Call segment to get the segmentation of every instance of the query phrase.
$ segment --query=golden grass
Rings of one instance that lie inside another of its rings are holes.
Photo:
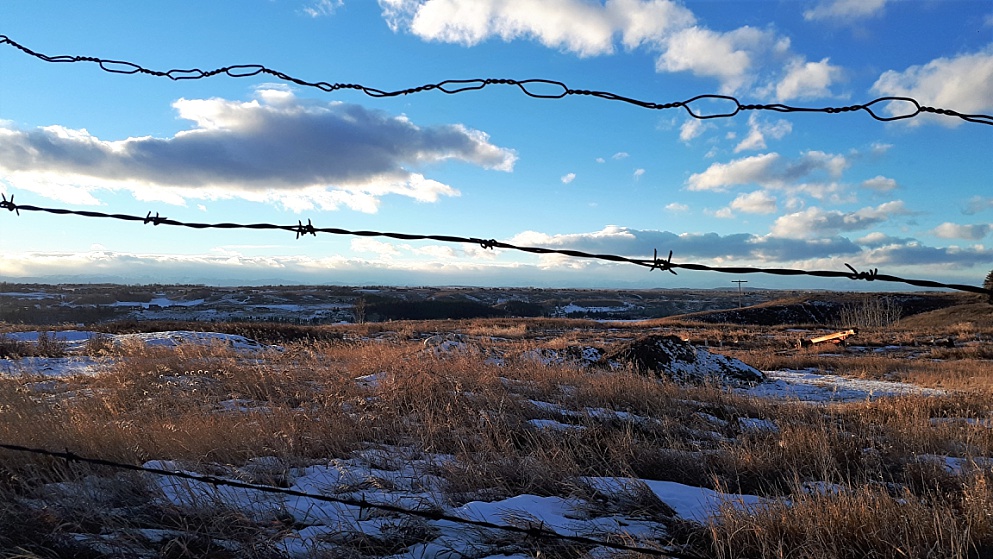
[[[773,502],[749,508],[733,502],[723,504],[721,513],[709,527],[714,556],[722,558],[781,557],[832,559],[875,557],[981,557],[993,550],[988,543],[976,545],[976,540],[989,542],[993,528],[988,511],[993,509],[993,495],[990,491],[990,478],[973,475],[964,480],[961,496],[950,500],[939,494],[916,495],[907,490],[892,492],[882,485],[838,486],[821,490],[797,483],[789,496],[790,503]]]
[[[731,346],[752,341],[753,347],[726,348],[724,352],[764,369],[811,368],[863,378],[897,380],[952,390],[947,396],[910,395],[863,402],[820,406],[748,397],[716,385],[684,386],[628,372],[548,365],[512,356],[532,347],[561,348],[590,342],[609,343],[588,322],[576,331],[542,330],[533,322],[466,321],[458,331],[474,338],[467,351],[437,355],[421,342],[439,323],[348,327],[342,340],[289,342],[284,351],[246,356],[223,346],[159,348],[133,344],[98,349],[115,361],[103,374],[40,384],[32,377],[0,379],[0,441],[61,450],[131,463],[170,458],[194,464],[242,464],[256,456],[277,456],[290,464],[308,464],[380,443],[454,457],[438,467],[450,503],[524,493],[565,496],[590,493],[575,481],[580,476],[626,476],[675,481],[770,497],[769,506],[745,510],[727,505],[712,523],[693,537],[700,551],[724,557],[807,557],[916,556],[959,557],[993,548],[993,474],[980,458],[993,456],[993,381],[989,361],[967,350],[945,354],[942,361],[848,354],[826,355],[813,351],[774,354],[794,334],[778,328],[749,333],[732,327],[683,332]],[[0,452],[0,492],[22,492],[67,475],[62,465],[11,452]],[[921,455],[960,457],[974,469],[955,477]],[[574,425],[575,429],[542,429],[528,421],[547,418]],[[627,506],[666,511],[634,492]],[[808,492],[809,483],[835,483],[842,492]],[[508,352],[500,365],[486,359],[497,348]],[[762,419],[774,428],[749,430],[746,422]],[[624,337],[638,332],[627,326],[616,330]],[[0,516],[27,512],[0,507]],[[0,553],[15,545],[0,539]],[[374,381],[355,380],[373,374]]]

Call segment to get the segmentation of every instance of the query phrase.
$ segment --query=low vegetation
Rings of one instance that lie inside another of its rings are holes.
[[[404,449],[400,454],[450,456],[435,468],[449,507],[517,495],[585,496],[603,506],[665,522],[670,549],[701,557],[956,557],[993,557],[993,319],[980,315],[964,320],[867,326],[858,333],[858,351],[835,346],[795,349],[796,328],[702,324],[671,319],[634,325],[546,319],[510,319],[403,322],[318,327],[223,325],[213,327],[283,345],[280,350],[248,355],[220,345],[161,347],[93,341],[82,350],[105,363],[106,372],[53,379],[28,373],[0,378],[0,443],[61,450],[131,464],[168,459],[209,474],[273,456],[288,466],[306,466],[371,448]],[[134,474],[0,449],[0,557],[117,557],[105,536],[140,529],[169,534],[149,544],[151,557],[280,557],[270,542],[292,523],[261,526],[239,511],[205,505],[198,510],[181,510],[156,498],[146,479]],[[810,370],[862,379],[897,380],[945,392],[821,404],[756,397],[715,384],[687,386],[624,370],[593,369],[523,357],[528,351],[588,345],[603,348],[647,330],[675,334],[764,370]],[[667,505],[635,489],[627,501],[605,500],[581,480],[593,476],[669,481],[768,498],[760,507],[728,501],[708,523],[674,522]],[[335,557],[381,557],[432,537],[428,525],[409,519],[393,538],[356,540]],[[43,348],[0,338],[7,357],[66,354],[48,335]],[[175,329],[176,324],[119,324],[105,330]],[[439,352],[427,341],[460,340],[457,351]],[[90,480],[87,494],[70,494],[67,484]],[[582,556],[589,550],[565,546],[556,556]],[[541,429],[541,420],[563,422],[576,428]],[[555,551],[537,546],[526,552],[535,558]],[[279,486],[279,472],[262,481]]]

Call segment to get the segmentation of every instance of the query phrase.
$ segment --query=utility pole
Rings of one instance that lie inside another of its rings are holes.
[[[747,283],[747,280],[732,280],[732,283],[737,283],[738,285],[739,299],[739,309],[742,308],[742,289],[741,284],[743,283]]]

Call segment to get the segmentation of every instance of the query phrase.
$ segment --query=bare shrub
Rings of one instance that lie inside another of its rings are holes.
[[[877,328],[891,325],[900,319],[903,311],[899,301],[892,297],[865,296],[861,301],[844,305],[841,309],[839,319],[841,327],[850,328]]]

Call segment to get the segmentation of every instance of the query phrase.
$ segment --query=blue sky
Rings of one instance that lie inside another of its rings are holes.
[[[453,95],[432,91],[392,98],[295,86],[270,76],[173,81],[150,76],[109,74],[90,63],[50,64],[0,44],[0,189],[21,204],[143,215],[156,212],[181,221],[291,224],[309,219],[318,227],[491,238],[516,244],[643,257],[674,251],[673,261],[714,265],[846,270],[845,264],[899,276],[978,285],[993,266],[993,126],[933,115],[883,123],[862,112],[839,114],[745,111],[731,118],[694,120],[683,109],[655,110],[584,96],[536,100],[507,85]],[[298,78],[395,90],[456,78],[542,78],[658,103],[685,100],[700,94],[731,94],[743,102],[814,107],[853,105],[882,96],[910,96],[924,105],[993,115],[993,5],[986,1],[834,0],[744,2],[641,0],[272,0],[83,3],[39,0],[5,3],[0,33],[35,51],[130,61],[155,70],[260,64]],[[573,287],[726,287],[737,277],[711,273],[670,275],[632,266],[455,245],[323,235],[301,239],[273,231],[200,231],[25,212],[0,216],[0,277],[6,281],[56,279],[232,284],[303,283]],[[746,277],[752,287],[831,288],[903,287],[764,275]],[[725,106],[699,104],[700,111],[725,111]],[[882,116],[900,108],[877,105]]]

